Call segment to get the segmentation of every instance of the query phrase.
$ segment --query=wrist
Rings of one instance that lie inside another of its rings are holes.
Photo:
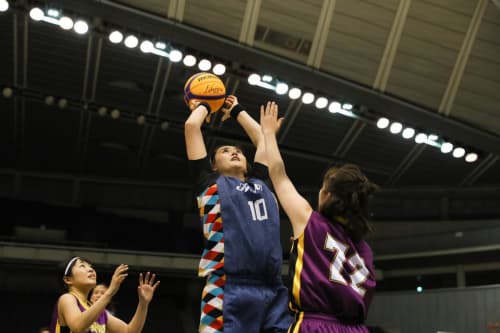
[[[245,111],[244,107],[239,104],[238,104],[234,106],[231,111],[230,114],[232,118],[237,119],[238,115],[243,111]]]
[[[195,107],[197,108],[201,106],[204,106],[207,112],[207,114],[211,113],[211,109],[210,105],[206,102],[201,102]]]

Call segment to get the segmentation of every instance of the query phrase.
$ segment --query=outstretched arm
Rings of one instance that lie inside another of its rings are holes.
[[[201,159],[207,156],[207,153],[201,129],[202,124],[209,113],[209,111],[205,105],[200,104],[193,110],[188,118],[185,123],[185,129],[184,127],[187,156],[189,160],[196,160]]]
[[[260,122],[262,129],[265,145],[265,151],[271,180],[278,198],[292,225],[293,232],[295,238],[299,237],[303,232],[313,210],[309,203],[298,192],[286,173],[285,166],[279,150],[276,135],[280,127],[283,118],[278,119],[278,105],[274,102],[268,102],[266,106],[261,106],[261,115]]]
[[[263,134],[260,126],[258,122],[252,118],[248,112],[243,108],[239,105],[238,100],[236,96],[231,95],[227,97],[225,107],[221,110],[224,112],[223,121],[233,116],[240,125],[244,130],[256,148],[256,153],[254,159],[254,161],[262,164],[267,165],[264,142]]]
[[[155,275],[148,272],[144,275],[140,272],[138,291],[139,301],[134,315],[130,322],[127,324],[120,319],[108,313],[108,318],[107,331],[111,333],[140,333],[144,326],[146,319],[149,305],[156,289],[160,283],[160,281],[155,281]]]

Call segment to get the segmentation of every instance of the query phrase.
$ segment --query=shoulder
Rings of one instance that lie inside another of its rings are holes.
[[[252,165],[251,169],[248,176],[252,178],[255,178],[263,180],[267,180],[269,177],[268,167],[267,166],[263,164],[258,162],[254,162]]]

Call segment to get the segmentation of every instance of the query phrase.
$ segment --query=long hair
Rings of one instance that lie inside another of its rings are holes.
[[[367,216],[367,208],[369,196],[379,187],[368,180],[368,179],[356,165],[350,164],[346,164],[340,167],[332,167],[327,170],[323,178],[323,184],[326,192],[332,193],[331,199],[323,204],[319,208],[320,213],[331,220],[332,222],[341,219],[345,220],[345,228],[349,236],[354,240],[362,240],[371,230]]]

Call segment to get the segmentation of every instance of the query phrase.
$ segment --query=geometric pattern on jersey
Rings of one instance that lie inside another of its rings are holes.
[[[223,310],[224,288],[226,277],[225,275],[209,274],[204,288],[202,293],[201,312],[199,330],[200,333],[219,333],[223,332]]]
[[[374,275],[373,262],[373,254],[368,244],[364,241],[353,241],[340,223],[333,223],[328,219],[317,212],[313,211],[303,232],[294,242],[290,255],[289,266],[289,275],[291,282],[289,307],[295,314],[296,320],[300,319],[300,313],[311,314],[316,314],[320,313],[334,317],[339,323],[353,325],[364,323],[374,292],[376,283]]]
[[[217,189],[217,184],[215,183],[209,187],[197,197],[200,216],[202,223],[204,236],[206,240],[205,247],[202,254],[198,270],[198,275],[202,277],[206,276],[210,273],[218,270],[222,271],[224,264],[224,236],[223,231],[220,205],[220,201]]]

